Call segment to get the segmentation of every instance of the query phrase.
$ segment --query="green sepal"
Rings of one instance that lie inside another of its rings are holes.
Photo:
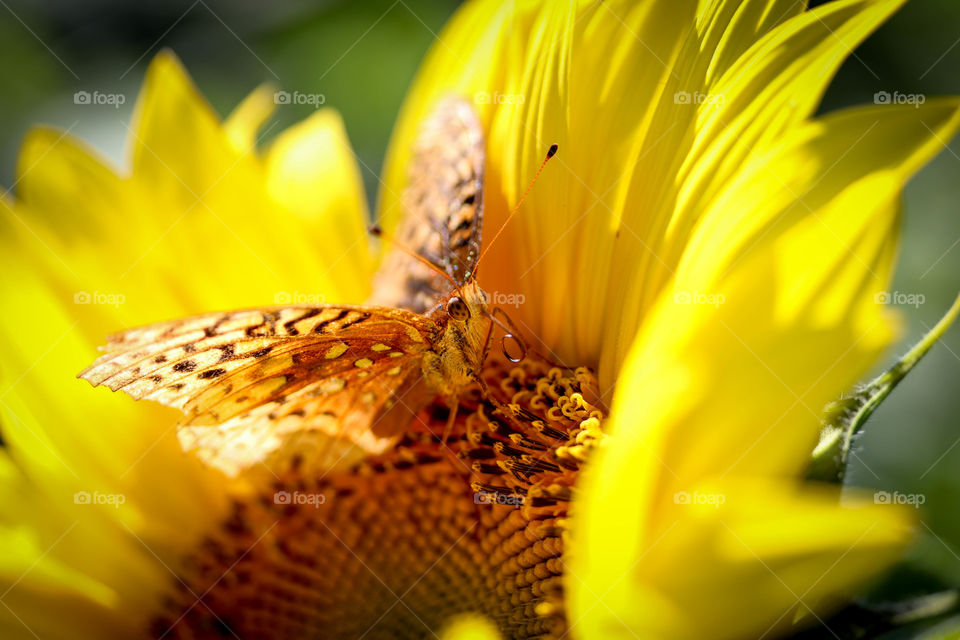
[[[960,295],[949,310],[929,332],[889,369],[870,382],[861,386],[852,394],[834,401],[827,406],[819,442],[813,452],[807,474],[807,479],[838,483],[842,482],[847,469],[853,440],[873,412],[941,337],[954,321],[960,311]]]

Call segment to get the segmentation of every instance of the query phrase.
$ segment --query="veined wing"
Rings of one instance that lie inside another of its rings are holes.
[[[105,354],[79,376],[88,381],[183,410],[186,416],[181,426],[181,438],[187,448],[197,449],[207,461],[234,474],[257,462],[292,463],[299,458],[321,467],[331,461],[311,450],[323,446],[349,462],[359,455],[380,452],[390,446],[431,394],[421,380],[420,358],[435,338],[436,326],[423,316],[401,310],[331,305],[264,309],[205,315],[135,329],[110,337]],[[297,443],[310,445],[307,451],[298,451]]]
[[[462,284],[472,275],[480,252],[481,241],[484,152],[484,139],[481,125],[471,104],[460,97],[449,97],[442,100],[425,122],[415,144],[409,168],[408,184],[402,196],[404,214],[394,235],[400,243],[424,257]],[[370,299],[372,304],[403,308],[423,313],[435,305],[438,299],[450,294],[450,283],[443,277],[395,247],[387,255],[374,281],[374,292]]]

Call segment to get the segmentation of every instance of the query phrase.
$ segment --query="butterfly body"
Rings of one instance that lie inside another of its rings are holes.
[[[459,397],[463,390],[479,379],[480,370],[489,350],[491,321],[487,308],[487,297],[475,281],[468,281],[435,312],[444,318],[443,331],[436,343],[423,355],[422,372],[427,383],[437,394],[451,400]]]
[[[123,391],[137,399],[151,399],[184,411],[178,432],[182,447],[232,476],[263,465],[276,472],[284,465],[310,466],[320,471],[350,465],[368,455],[380,454],[392,447],[420,410],[440,395],[451,407],[467,388],[478,381],[492,338],[487,299],[474,278],[480,251],[484,152],[482,128],[469,102],[452,96],[441,101],[425,123],[410,160],[410,182],[404,194],[405,213],[395,231],[408,250],[388,252],[374,281],[374,293],[365,306],[333,305],[255,309],[203,315],[134,329],[111,337],[102,356],[79,376],[92,383]]]

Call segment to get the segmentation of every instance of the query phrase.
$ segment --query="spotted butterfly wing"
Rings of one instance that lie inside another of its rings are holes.
[[[92,383],[182,409],[186,415],[178,431],[185,449],[194,451],[206,462],[234,476],[262,462],[276,472],[280,465],[305,463],[322,470],[386,450],[434,394],[422,379],[422,354],[433,347],[442,327],[422,314],[450,292],[449,281],[404,253],[390,252],[375,279],[371,307],[327,306],[261,309],[200,316],[136,329],[112,337],[106,348],[107,353],[79,375]],[[459,98],[442,100],[417,139],[398,237],[461,284],[471,277],[479,254],[482,205],[483,135],[471,105]]]
[[[427,318],[404,310],[330,305],[265,309],[206,315],[143,327],[111,337],[104,355],[79,376],[93,383],[180,409],[186,414],[178,432],[185,449],[196,451],[203,460],[233,475],[263,461],[272,471],[299,460],[324,469],[388,449],[431,395],[422,380],[421,357],[435,338],[438,328]]]
[[[404,212],[394,235],[400,244],[414,251],[444,271],[460,285],[473,275],[481,247],[484,146],[482,127],[471,104],[462,98],[452,96],[443,99],[424,122],[414,147],[409,167],[408,185],[401,197]],[[394,248],[386,257],[375,279],[371,304],[408,309],[420,313],[428,311],[452,291],[448,280],[402,251]]]

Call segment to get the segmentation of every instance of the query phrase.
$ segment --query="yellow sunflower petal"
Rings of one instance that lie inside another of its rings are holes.
[[[149,66],[142,90],[135,109],[135,122],[130,128],[131,165],[134,175],[155,187],[157,195],[172,212],[189,210],[211,189],[224,181],[242,181],[244,172],[251,170],[254,156],[236,152],[213,109],[193,84],[177,58],[171,52],[165,51],[156,56]],[[184,149],[197,149],[197,153],[187,154]]]
[[[118,216],[124,211],[136,216],[140,211],[135,207],[130,186],[90,148],[68,132],[50,127],[34,127],[26,134],[18,156],[16,191],[18,201],[29,204],[39,223],[48,226],[56,225],[64,236],[97,241],[109,236]],[[132,225],[131,233],[142,233],[142,227]]]
[[[440,635],[441,640],[497,640],[502,637],[494,623],[485,617],[477,615],[466,615],[453,619]]]
[[[270,85],[262,85],[249,94],[230,114],[224,123],[224,128],[229,139],[236,150],[241,153],[255,150],[257,146],[258,136],[265,123],[275,111],[277,106],[274,87]]]
[[[696,228],[676,277],[681,287],[698,281],[705,287],[727,270],[737,257],[749,254],[748,248],[775,241],[778,235],[770,230],[787,228],[798,220],[815,218],[837,206],[835,200],[847,198],[853,190],[869,191],[865,181],[878,180],[895,190],[945,146],[960,126],[960,101],[953,99],[937,99],[920,106],[866,107],[842,111],[810,122],[792,131],[771,152],[750,157],[737,174],[704,209],[702,220]],[[856,211],[856,216],[870,216],[870,211]],[[877,284],[886,285],[885,278],[880,274]],[[884,196],[877,194],[870,201],[882,200]],[[897,195],[888,189],[885,197]],[[763,199],[755,198],[763,190]]]
[[[790,0],[701,0],[697,13],[697,27],[702,51],[708,61],[706,79],[708,83],[725,73],[753,43],[783,22],[804,12],[804,4]]]
[[[604,384],[622,376],[614,397],[612,431],[577,490],[572,526],[574,547],[570,557],[547,551],[547,570],[564,563],[575,636],[730,637],[778,631],[882,568],[904,542],[907,518],[895,510],[837,505],[836,496],[799,489],[794,482],[817,435],[821,405],[854,380],[890,341],[893,326],[874,297],[889,281],[902,182],[957,129],[957,101],[934,102],[919,110],[860,110],[805,123],[841,58],[899,4],[894,1],[841,0],[802,15],[803,2],[679,0],[673,2],[469,3],[441,36],[407,103],[392,144],[380,216],[396,220],[410,140],[423,117],[446,91],[474,97],[488,136],[487,239],[522,193],[550,142],[562,148],[513,227],[480,270],[482,284],[493,292],[520,294],[532,302],[515,312],[522,326],[576,364],[600,365]],[[35,134],[20,163],[27,198],[7,206],[12,231],[0,267],[35,266],[21,281],[0,284],[0,293],[18,312],[4,319],[0,347],[0,416],[24,484],[4,497],[10,520],[0,521],[0,542],[17,553],[0,571],[26,621],[0,614],[7,628],[20,622],[54,636],[71,637],[43,608],[62,594],[90,635],[107,635],[110,624],[138,628],[171,578],[164,569],[224,513],[225,479],[180,453],[167,414],[103,394],[95,395],[79,383],[51,396],[106,327],[202,309],[280,302],[359,299],[369,278],[361,188],[339,118],[322,110],[259,154],[255,137],[272,108],[265,88],[254,92],[224,125],[169,53],[152,64],[131,133],[132,174],[120,179],[79,145],[48,131]],[[84,184],[103,185],[104,203],[90,206],[97,223],[63,238],[51,210],[83,195]],[[683,92],[716,90],[730,96],[729,109],[691,108],[679,98]],[[77,489],[124,498],[117,506],[76,502]],[[130,297],[116,306],[82,301],[90,293]],[[475,618],[461,623],[461,633],[486,633]],[[110,256],[96,256],[100,246],[124,245]],[[0,462],[0,476],[11,480],[14,467]],[[39,572],[17,581],[18,571],[34,566]],[[10,522],[36,523],[27,533]],[[187,287],[174,278],[189,270]]]
[[[281,133],[271,145],[265,158],[266,183],[269,196],[291,213],[323,233],[316,237],[312,250],[322,257],[325,270],[314,275],[321,290],[343,292],[335,301],[340,302],[360,302],[367,297],[374,266],[368,250],[367,209],[361,177],[340,115],[330,109],[321,109],[315,114]]]
[[[707,198],[710,191],[725,183],[738,167],[773,141],[778,142],[783,132],[811,116],[840,65],[855,47],[887,20],[904,1],[853,0],[830,3],[800,14],[769,33],[744,52],[726,72],[707,85],[716,102],[699,110],[696,137],[689,151],[681,178],[684,182],[679,204],[682,212],[691,197]],[[680,223],[678,214],[671,222],[672,234]]]
[[[3,314],[0,348],[5,356],[0,360],[0,409],[6,439],[13,456],[40,488],[69,511],[75,491],[123,493],[131,500],[144,498],[139,511],[127,510],[127,522],[135,529],[144,518],[155,517],[172,542],[195,535],[203,513],[215,511],[224,499],[211,490],[210,481],[217,478],[181,453],[171,426],[177,412],[147,404],[135,404],[123,398],[95,392],[74,376],[91,360],[97,327],[122,324],[119,315],[123,304],[109,305],[92,298],[78,298],[76,293],[57,286],[47,274],[22,268],[31,262],[31,252],[5,251],[0,256],[0,265],[21,275],[16,279],[5,279],[0,287],[2,299],[19,313]],[[171,456],[184,464],[174,483],[164,468]],[[181,505],[175,495],[180,491],[192,492],[193,500]]]
[[[778,147],[747,162],[704,211],[673,274],[675,293],[717,293],[714,283],[728,272],[732,265],[778,239],[783,230],[797,224],[807,225],[811,239],[819,233],[828,243],[855,258],[851,268],[865,270],[876,292],[887,286],[888,276],[874,267],[869,253],[861,255],[851,246],[857,241],[850,226],[864,225],[881,239],[884,232],[893,230],[896,207],[888,209],[889,215],[876,217],[885,200],[895,200],[905,180],[938,151],[957,129],[957,102],[952,100],[932,101],[918,109],[910,107],[866,108],[835,114],[797,128]],[[617,356],[635,334],[628,314],[614,318],[622,323],[619,335],[605,344],[601,370],[612,376],[618,367]],[[802,305],[811,298],[801,295],[782,299],[780,305]],[[822,298],[818,308],[824,313],[839,314],[839,309],[830,312]],[[799,257],[798,268],[809,269],[806,257]],[[812,277],[796,286],[818,286]],[[823,276],[837,277],[821,264]],[[856,216],[845,215],[856,204]],[[638,291],[624,295],[628,298],[642,294]]]
[[[652,124],[670,78],[678,73],[676,61],[693,23],[695,2],[647,3],[594,3],[577,13],[552,5],[544,9],[533,26],[521,76],[503,92],[524,96],[523,105],[503,105],[496,111],[490,134],[491,147],[500,151],[502,166],[489,169],[489,178],[506,197],[502,203],[492,203],[487,226],[496,229],[531,181],[549,144],[558,142],[560,151],[536,184],[513,225],[509,238],[491,251],[492,273],[480,273],[490,290],[511,292],[515,288],[535,304],[524,304],[515,313],[522,326],[567,362],[594,363],[599,353],[610,272],[614,267],[610,259],[630,180],[624,180],[639,164],[672,147],[682,127],[659,130]],[[578,46],[583,42],[604,42],[602,47]],[[599,153],[594,142],[598,140],[608,141]],[[558,295],[543,295],[544,291],[563,292]]]
[[[9,311],[0,318],[0,421],[11,460],[3,463],[4,488],[0,543],[12,553],[0,572],[6,594],[1,612],[3,628],[28,637],[32,628],[46,637],[128,637],[146,628],[160,595],[177,582],[172,570],[222,516],[231,496],[246,490],[182,451],[174,430],[177,412],[93,389],[74,376],[94,358],[106,335],[128,326],[212,309],[274,304],[279,293],[315,296],[298,302],[362,299],[369,278],[361,195],[355,169],[342,166],[349,158],[341,125],[332,113],[319,114],[303,127],[281,137],[265,160],[251,139],[269,109],[257,93],[223,126],[170,54],[161,54],[151,66],[138,109],[139,125],[131,130],[133,165],[130,175],[120,174],[68,134],[42,127],[29,133],[20,158],[16,200],[0,200],[0,268],[19,277],[0,280],[0,295]],[[287,167],[311,143],[338,150],[339,173],[299,172],[297,180],[268,179],[268,164]],[[350,257],[331,256],[323,230],[334,224],[339,244],[353,234],[357,251]],[[306,190],[332,179],[339,183],[304,200]],[[54,602],[62,602],[63,619],[47,615]],[[351,278],[338,278],[338,269],[347,271]]]
[[[302,170],[286,184],[278,184],[275,172],[279,161],[289,163],[292,150],[302,153],[309,143],[322,144],[317,154],[336,146],[338,175],[346,179],[357,174],[342,129],[337,129],[333,116],[318,115],[275,142],[276,151],[262,162],[254,145],[231,142],[237,135],[248,137],[270,109],[264,89],[255,92],[224,127],[171,53],[163,53],[151,63],[138,105],[138,126],[131,132],[133,151],[133,181],[151,195],[140,192],[141,202],[148,201],[163,223],[163,233],[153,239],[171,272],[181,272],[185,256],[203,276],[190,291],[184,292],[186,305],[195,311],[327,300],[360,301],[367,289],[357,285],[370,277],[364,224],[362,192],[353,178],[334,191],[306,179]],[[329,219],[336,219],[341,233],[334,238],[352,248],[348,255],[324,247]],[[140,263],[129,267],[132,276],[140,276],[146,266]],[[303,200],[303,192],[311,186],[318,189],[309,202]],[[147,255],[153,255],[155,247],[141,247]],[[295,195],[283,191],[295,187]]]
[[[400,198],[408,178],[407,167],[413,142],[423,121],[443,96],[453,93],[474,100],[486,131],[491,117],[492,108],[482,95],[489,92],[490,87],[502,85],[504,48],[523,47],[523,26],[536,9],[534,3],[525,2],[514,8],[495,1],[474,1],[462,6],[438,36],[438,44],[431,49],[423,63],[405,101],[392,134],[385,163],[383,184],[379,196],[377,218],[387,230],[400,218],[402,211]]]
[[[868,108],[835,115],[807,125],[767,157],[746,168],[744,182],[730,185],[730,197],[708,211],[676,276],[676,287],[660,298],[650,314],[622,372],[614,400],[612,436],[602,454],[592,461],[576,523],[582,528],[576,552],[591,556],[589,560],[574,558],[571,574],[586,581],[580,595],[611,589],[609,573],[595,569],[604,566],[632,567],[644,554],[643,567],[664,558],[697,557],[694,548],[685,554],[668,545],[650,547],[670,527],[674,496],[713,484],[721,488],[747,480],[758,487],[801,473],[815,444],[823,405],[856,380],[890,342],[894,332],[877,295],[889,283],[900,194],[905,180],[949,138],[960,124],[958,102],[947,99],[918,110]],[[834,550],[834,560],[847,549],[819,529],[819,519],[811,517],[810,542]],[[748,621],[725,620],[718,628],[742,629],[741,624],[772,624],[769,609],[757,608]],[[635,589],[636,598],[657,600],[665,585],[662,574]],[[724,564],[702,563],[698,572],[725,574]],[[704,617],[719,614],[705,601]],[[747,220],[762,226],[763,237]],[[836,174],[822,172],[833,163]],[[630,524],[613,529],[613,521]]]
[[[896,8],[897,2],[833,2],[785,21],[745,49],[741,58],[711,84],[699,70],[675,83],[674,100],[682,102],[681,109],[664,107],[659,129],[689,127],[688,135],[672,143],[662,157],[655,152],[635,169],[637,185],[627,199],[621,233],[615,245],[612,264],[631,263],[639,265],[611,271],[610,299],[627,301],[605,326],[600,379],[612,379],[644,317],[662,290],[674,277],[678,265],[690,251],[688,244],[692,230],[716,196],[716,192],[738,178],[745,164],[763,158],[772,144],[781,145],[786,133],[813,112],[830,77],[856,44],[877,27]],[[843,152],[823,166],[824,172]],[[645,186],[648,181],[658,187]]]
[[[561,150],[528,199],[512,230],[493,249],[479,276],[486,289],[533,301],[510,312],[523,328],[565,361],[595,363],[604,349],[601,380],[610,382],[642,318],[680,259],[694,215],[685,213],[690,197],[730,154],[722,151],[737,140],[741,154],[811,113],[832,73],[853,47],[895,10],[898,2],[839,2],[805,13],[797,3],[775,2],[683,2],[661,3],[578,3],[523,7],[507,20],[494,4],[477,2],[461,10],[430,55],[407,102],[392,145],[380,215],[396,210],[404,181],[405,152],[417,125],[443,91],[482,96],[479,109],[488,135],[487,184],[485,216],[488,240],[526,187],[550,143],[558,142]],[[679,102],[677,96],[722,90],[731,97],[728,109],[695,108]],[[477,51],[486,56],[498,73],[473,74]],[[572,42],[603,42],[606,46],[572,48]],[[609,141],[601,154],[594,152],[593,140]],[[695,165],[697,180],[682,180]],[[547,287],[565,295],[542,296]],[[617,306],[615,313],[602,312],[608,304]]]
[[[181,298],[166,287],[162,276],[154,269],[144,268],[165,254],[152,252],[169,227],[142,198],[137,185],[128,178],[121,177],[92,150],[68,133],[40,126],[28,132],[20,153],[16,203],[7,203],[9,231],[5,236],[11,255],[22,252],[22,259],[31,262],[46,281],[46,286],[55,288],[62,304],[69,304],[77,313],[77,328],[97,345],[105,332],[103,311],[109,306],[119,314],[122,326],[156,320],[157,310],[167,309],[167,315],[181,312]],[[92,304],[81,306],[74,301],[89,297]],[[24,289],[25,295],[31,295],[21,283],[12,282],[9,286]],[[111,252],[101,252],[100,246],[112,246]]]
[[[898,556],[910,536],[910,515],[901,510],[871,505],[838,506],[835,492],[804,490],[766,478],[737,478],[692,487],[661,510],[659,530],[628,545],[617,536],[616,541],[577,550],[590,557],[590,563],[574,562],[567,584],[573,593],[572,608],[574,631],[582,637],[641,637],[655,639],[774,637],[789,629],[800,614],[813,621],[843,601],[851,589],[874,576]],[[624,490],[617,497],[623,501],[618,525],[637,521],[631,502],[635,493]],[[657,464],[650,455],[643,464]]]

